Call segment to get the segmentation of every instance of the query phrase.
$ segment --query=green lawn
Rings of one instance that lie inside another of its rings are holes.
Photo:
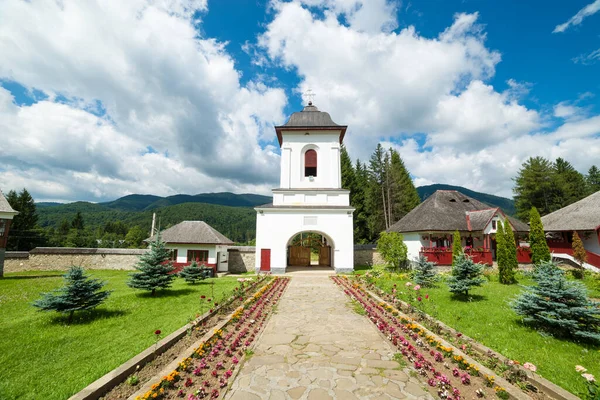
[[[497,280],[497,276],[493,276],[491,281],[481,287],[473,289],[471,301],[454,299],[444,283],[440,283],[437,288],[421,290],[423,302],[411,301],[411,303],[450,326],[509,358],[522,362],[530,362],[538,367],[537,372],[542,376],[575,394],[579,394],[585,390],[584,381],[574,369],[575,365],[585,366],[591,374],[600,377],[600,346],[578,344],[544,335],[520,323],[518,318],[508,305],[508,301],[517,295],[523,289],[518,285],[502,285]],[[395,282],[399,291],[404,293],[400,296],[403,300],[408,300],[409,292],[404,285],[408,280],[406,276],[385,274],[382,278],[376,280],[376,285],[390,293]],[[590,294],[595,297],[600,297],[596,283],[591,279],[586,279],[585,284],[591,288]],[[534,285],[531,279],[520,276],[519,283],[523,285]],[[424,300],[425,294],[429,294],[429,300]]]
[[[90,271],[91,275],[108,282],[106,287],[115,290],[107,301],[91,314],[76,316],[72,325],[65,325],[64,319],[58,318],[56,313],[40,312],[29,304],[43,292],[49,291],[62,285],[62,272],[38,272],[7,274],[5,278],[0,280],[0,364],[2,368],[2,376],[0,380],[0,399],[65,399],[151,345],[155,342],[154,331],[160,329],[165,336],[184,325],[199,312],[199,295],[204,294],[211,297],[211,281],[215,280],[215,297],[219,299],[237,285],[236,277],[229,277],[206,280],[196,285],[188,285],[181,279],[177,279],[170,290],[159,292],[154,298],[143,292],[131,289],[125,285],[128,271]]]

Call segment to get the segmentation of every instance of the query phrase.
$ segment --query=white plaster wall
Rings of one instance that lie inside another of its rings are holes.
[[[593,253],[600,254],[600,245],[598,236],[598,232],[592,232],[589,238],[585,239],[582,232],[579,232],[580,237],[582,237],[583,244],[585,249]]]
[[[265,209],[261,215],[260,211],[257,216],[256,270],[260,269],[261,259],[261,249],[271,249],[271,269],[285,269],[287,265],[287,249],[288,243],[297,233],[309,231],[317,232],[329,237],[332,242],[332,266],[337,269],[353,270],[354,264],[353,220],[352,213],[348,214],[348,210],[271,210]],[[308,225],[304,217],[317,217],[317,224]]]
[[[407,247],[408,253],[408,261],[415,261],[419,258],[419,253],[422,247],[429,247],[429,240],[425,241],[421,240],[421,234],[417,233],[403,233],[404,241]]]
[[[499,222],[502,221],[503,224],[504,222],[504,218],[500,215],[496,214],[490,221],[484,230],[484,234],[495,234],[497,231],[497,227]],[[493,229],[492,226],[492,221],[496,220],[496,229]]]
[[[177,263],[187,263],[187,250],[208,250],[209,254],[207,263],[212,264],[216,264],[217,250],[217,246],[213,245],[182,244],[165,244],[168,249],[178,249]],[[225,250],[219,250],[222,251],[227,251]]]
[[[349,193],[345,192],[327,191],[309,191],[300,189],[294,192],[273,190],[273,203],[275,206],[282,205],[288,206],[307,205],[324,205],[349,206]]]
[[[280,188],[341,188],[340,151],[339,135],[341,131],[318,131],[308,130],[306,131],[282,131],[282,144]],[[311,181],[304,174],[304,152],[309,149],[314,149],[317,153],[317,176]]]

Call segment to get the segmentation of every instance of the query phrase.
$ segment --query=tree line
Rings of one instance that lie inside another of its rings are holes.
[[[386,150],[379,143],[366,164],[358,159],[353,163],[345,147],[342,146],[341,157],[342,187],[350,190],[350,204],[356,209],[354,213],[354,235],[355,243],[362,244],[376,242],[381,232],[386,230],[420,203],[420,199],[409,173],[397,150],[391,148]]]
[[[580,200],[600,190],[600,170],[595,165],[591,166],[585,175],[577,171],[572,164],[562,158],[557,158],[554,162],[543,157],[537,156],[530,158],[523,163],[517,175],[514,179],[515,185],[513,189],[517,217],[523,221],[528,221],[531,208],[535,207],[542,216],[548,214]]]

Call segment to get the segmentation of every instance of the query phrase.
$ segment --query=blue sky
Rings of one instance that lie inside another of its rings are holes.
[[[350,125],[345,141],[352,157],[366,160],[378,142],[398,148],[417,185],[436,183],[455,184],[498,195],[511,196],[512,180],[521,165],[529,156],[564,157],[583,173],[600,158],[600,1],[497,1],[284,0],[189,0],[110,2],[94,3],[7,0],[0,4],[0,73],[0,175],[0,190],[28,188],[37,200],[104,201],[135,192],[162,195],[216,191],[267,193],[278,184],[279,152],[273,128],[303,106],[302,93],[311,87],[316,93],[315,104],[332,115],[335,122]]]

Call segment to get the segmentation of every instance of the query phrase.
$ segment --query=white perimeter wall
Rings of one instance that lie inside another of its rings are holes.
[[[593,253],[600,254],[600,245],[598,239],[598,233],[596,232],[592,232],[589,238],[585,239],[586,238],[583,238],[584,233],[580,232],[579,233],[580,237],[582,237],[583,244],[585,249]]]
[[[288,243],[297,233],[310,231],[321,233],[330,238],[332,242],[332,266],[337,269],[348,269],[353,270],[354,264],[353,219],[352,213],[348,214],[348,210],[271,210],[267,209],[257,215],[256,269],[260,269],[261,261],[261,249],[271,249],[271,269],[285,269],[287,265],[287,249]]]

